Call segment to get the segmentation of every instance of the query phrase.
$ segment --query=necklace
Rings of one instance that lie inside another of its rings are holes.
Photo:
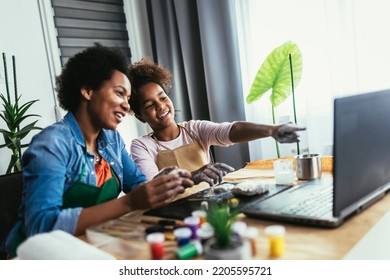
[[[100,155],[95,155],[95,161],[96,163],[100,163],[101,159],[102,159]]]

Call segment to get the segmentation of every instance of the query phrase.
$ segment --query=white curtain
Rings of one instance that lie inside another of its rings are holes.
[[[263,61],[272,50],[287,41],[294,41],[302,51],[303,69],[301,83],[295,88],[297,118],[298,125],[305,126],[307,131],[301,133],[300,153],[309,152],[331,155],[333,139],[333,100],[337,97],[390,88],[390,39],[388,35],[390,4],[389,0],[284,0],[236,0],[237,21],[240,39],[240,56],[242,68],[244,100],[248,94],[254,78]],[[268,92],[265,96],[250,105],[246,104],[246,117],[249,122],[272,123],[271,105]],[[275,142],[271,139],[252,142],[250,146],[251,160],[270,158],[276,157]],[[276,108],[277,122],[282,123],[293,120],[292,96]],[[281,157],[296,154],[297,150],[296,145],[280,145]]]
[[[149,26],[147,16],[146,2],[144,1],[133,0],[123,1],[127,22],[127,29],[129,32],[129,43],[132,55],[131,60],[132,63],[140,60],[141,58],[146,57],[153,58],[153,53],[149,33]],[[118,127],[118,130],[125,142],[127,150],[130,154],[130,148],[132,140],[151,132],[150,127],[146,124],[140,122],[132,115],[127,115],[126,117]]]

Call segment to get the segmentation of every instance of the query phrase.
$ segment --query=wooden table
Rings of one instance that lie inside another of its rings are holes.
[[[388,195],[358,215],[356,215],[339,227],[335,229],[327,229],[287,224],[283,224],[286,228],[286,237],[285,254],[277,259],[296,260],[335,260],[342,259],[353,247],[390,209],[390,195]],[[91,229],[87,231],[87,236],[81,236],[82,239],[108,252],[113,254],[119,259],[150,259],[150,256],[148,244],[144,241],[144,230],[147,225],[139,221],[144,217],[141,212],[136,211],[125,215],[117,219]],[[256,245],[257,253],[254,259],[272,259],[268,253],[268,240],[264,233],[264,228],[269,225],[276,224],[275,222],[249,218],[241,214],[237,217],[244,221],[250,226],[258,227],[259,233],[256,239]],[[175,259],[175,253],[176,245],[174,241],[166,241],[165,245],[166,259]],[[206,184],[201,184],[189,189],[177,199],[199,191],[208,187]],[[110,231],[110,226],[114,226],[109,235],[101,232],[106,230]],[[272,178],[268,178],[264,175],[265,180],[272,180]],[[155,220],[161,219],[156,217]]]

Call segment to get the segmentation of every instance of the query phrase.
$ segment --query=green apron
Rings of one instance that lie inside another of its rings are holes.
[[[83,167],[80,175],[78,181],[63,194],[63,202],[62,209],[82,207],[85,208],[97,205],[108,201],[117,198],[120,192],[120,188],[114,173],[111,168],[112,177],[105,182],[102,187],[99,187],[81,182],[85,170],[86,162]],[[16,256],[16,250],[19,245],[27,238],[24,221],[20,225],[14,237],[12,244],[11,256],[14,257]]]
[[[97,205],[115,198],[118,197],[120,190],[116,177],[111,168],[112,177],[105,182],[102,187],[99,187],[81,182],[82,177],[85,169],[85,165],[84,165],[79,178],[77,182],[63,194],[63,202],[62,209],[71,208],[81,207],[85,208]]]

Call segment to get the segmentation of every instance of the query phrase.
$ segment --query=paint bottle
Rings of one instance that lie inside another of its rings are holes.
[[[245,222],[241,221],[237,221],[232,224],[232,230],[233,234],[237,239],[241,239],[243,235],[247,228],[247,224]]]
[[[197,231],[197,235],[200,240],[202,245],[204,245],[207,241],[213,237],[214,237],[214,230],[212,226],[208,223],[206,221]]]
[[[176,228],[173,232],[174,235],[177,242],[177,246],[180,247],[181,247],[189,243],[192,235],[192,230],[188,227],[179,227],[181,228]]]
[[[197,233],[197,229],[199,228],[200,219],[199,217],[189,216],[184,219],[184,224],[191,229],[192,233],[191,239],[196,240],[194,239],[198,239]]]
[[[189,243],[181,247],[180,247],[176,250],[176,254],[179,260],[186,260],[197,256],[203,253],[203,247],[199,241],[193,241]]]
[[[163,233],[159,232],[153,232],[155,233],[151,233],[146,236],[146,239],[150,246],[150,250],[152,258],[152,259],[156,260],[160,260],[163,258],[164,254],[164,243],[165,237]]]
[[[199,223],[199,227],[200,227],[206,222],[207,216],[207,212],[202,210],[196,210],[194,211],[193,211],[191,215],[195,217],[199,217],[200,221]]]
[[[201,210],[205,211],[206,213],[208,210],[208,202],[206,201],[202,201],[201,204]]]
[[[248,227],[244,233],[243,234],[243,238],[249,241],[251,249],[252,257],[256,256],[257,252],[256,245],[256,239],[258,235],[259,232],[257,228],[255,227]]]
[[[268,226],[265,228],[265,232],[268,237],[269,243],[269,251],[271,256],[275,257],[279,257],[283,255],[284,254],[285,244],[285,227],[281,225],[270,225],[272,226]]]

